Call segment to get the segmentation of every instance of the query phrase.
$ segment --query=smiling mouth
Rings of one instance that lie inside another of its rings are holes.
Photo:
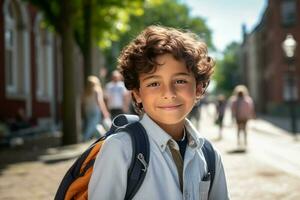
[[[172,110],[176,109],[181,106],[183,105],[181,104],[179,105],[170,105],[162,106],[158,106],[158,108],[166,110]]]

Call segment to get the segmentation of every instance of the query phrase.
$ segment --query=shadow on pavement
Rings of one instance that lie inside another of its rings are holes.
[[[235,149],[227,151],[228,154],[238,154],[247,153],[247,150],[245,149]]]
[[[49,148],[54,147],[58,147],[60,144],[60,138],[52,135],[41,135],[43,136],[36,137],[29,140],[28,140],[23,144],[19,146],[11,147],[5,146],[0,148],[0,172],[8,166],[8,165],[15,164],[23,162],[30,162],[39,160],[39,157],[46,154]]]

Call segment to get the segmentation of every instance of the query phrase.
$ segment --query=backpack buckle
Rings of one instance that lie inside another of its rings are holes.
[[[140,152],[137,156],[137,158],[142,164],[144,168],[140,169],[145,172],[147,171],[147,166],[148,168],[147,163],[148,162],[146,162],[143,154],[141,153]]]

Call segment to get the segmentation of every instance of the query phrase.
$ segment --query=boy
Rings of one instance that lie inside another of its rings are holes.
[[[122,51],[119,60],[119,68],[124,78],[124,82],[127,89],[132,91],[133,97],[137,111],[141,114],[141,123],[147,132],[150,142],[150,160],[145,179],[133,199],[142,200],[155,200],[208,199],[208,194],[210,182],[204,180],[207,175],[207,165],[201,147],[204,141],[199,135],[191,123],[185,119],[195,104],[199,100],[206,88],[213,69],[214,62],[207,54],[207,49],[204,43],[197,40],[193,34],[185,33],[175,29],[156,26],[151,26],[146,29]],[[95,162],[93,173],[89,184],[88,199],[120,200],[124,199],[127,183],[127,172],[132,158],[131,140],[129,134],[121,132],[110,137],[105,141]],[[220,156],[216,151],[216,163],[215,176],[209,199],[228,199],[226,181]],[[178,157],[174,156],[177,152],[182,163],[178,165]]]

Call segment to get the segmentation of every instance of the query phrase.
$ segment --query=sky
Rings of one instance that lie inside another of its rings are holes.
[[[191,10],[191,16],[199,16],[205,19],[208,26],[212,31],[212,35],[213,43],[216,47],[219,52],[222,52],[228,44],[229,44],[233,41],[242,42],[242,24],[245,24],[247,28],[247,32],[252,31],[259,22],[264,11],[266,6],[267,0],[182,0],[181,2],[185,3]]]

